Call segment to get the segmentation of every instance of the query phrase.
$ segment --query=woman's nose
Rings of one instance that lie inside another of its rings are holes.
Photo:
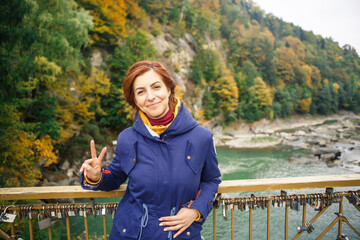
[[[147,97],[149,101],[150,101],[154,100],[155,96],[155,94],[150,90],[149,92],[148,90],[148,94]]]

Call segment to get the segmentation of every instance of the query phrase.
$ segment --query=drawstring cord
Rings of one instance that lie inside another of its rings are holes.
[[[146,204],[143,204],[144,213],[141,219],[141,227],[138,239],[139,240],[141,239],[142,233],[143,228],[147,226],[148,220],[148,208]]]
[[[172,240],[173,238],[173,231],[169,231],[168,234],[168,236],[169,240]],[[170,215],[171,216],[175,215],[176,208],[174,206],[171,210]]]

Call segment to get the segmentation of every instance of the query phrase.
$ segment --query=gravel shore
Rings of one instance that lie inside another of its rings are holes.
[[[274,147],[278,145],[289,145],[294,147],[303,148],[311,150],[313,157],[310,161],[324,161],[330,167],[335,165],[349,169],[360,174],[360,116],[352,113],[344,112],[335,115],[315,117],[311,116],[297,116],[287,119],[279,119],[272,121],[264,119],[251,124],[237,122],[228,127],[224,128],[220,126],[212,127],[207,126],[214,134],[215,145],[218,147],[243,149],[246,148],[261,148]],[[301,162],[296,159],[289,159],[295,163]]]

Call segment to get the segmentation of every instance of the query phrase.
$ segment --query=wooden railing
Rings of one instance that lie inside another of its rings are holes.
[[[247,207],[249,211],[249,239],[252,239],[252,211],[254,207],[266,207],[268,216],[267,219],[267,239],[270,239],[270,220],[271,206],[274,201],[284,203],[285,207],[285,239],[288,239],[287,220],[288,213],[291,201],[299,201],[299,197],[294,195],[286,196],[271,196],[232,198],[225,198],[220,194],[229,193],[251,193],[265,191],[300,189],[305,189],[326,188],[327,190],[336,187],[360,187],[360,174],[353,174],[349,175],[313,176],[305,177],[277,178],[223,181],[219,187],[217,199],[214,201],[213,224],[214,231],[213,238],[216,239],[216,208],[222,205],[224,215],[229,207],[232,213],[232,239],[234,239],[234,209],[240,207]],[[126,189],[126,185],[122,185],[119,189],[109,192],[84,190],[79,186],[62,186],[40,187],[10,188],[4,188],[0,189],[0,200],[18,200],[41,199],[59,199],[92,198],[122,197]],[[326,198],[329,203],[333,199],[347,197],[348,199],[353,195],[360,196],[360,191],[353,191],[337,193],[329,192],[324,192],[321,197]],[[302,224],[303,228],[293,239],[297,239],[302,232],[311,228],[311,224],[326,210],[329,204],[323,206],[318,215],[306,223],[306,203],[303,207],[303,220]],[[319,235],[320,239],[334,224],[339,223],[338,237],[342,235],[342,222],[347,223],[360,237],[360,234],[350,223],[345,217],[339,216],[334,222]],[[32,205],[32,210],[38,210],[39,212],[52,209],[44,204]],[[85,210],[86,216],[86,209],[94,209],[94,205],[88,204],[73,204],[73,208],[79,208]],[[300,197],[304,201],[313,197],[319,198],[319,195],[303,194]],[[8,206],[7,211],[19,210],[27,206]],[[70,240],[70,233],[69,220],[71,216],[66,215],[68,238]],[[343,200],[339,201],[339,211],[341,216]],[[87,228],[87,221],[85,216],[85,220],[86,238],[89,239]],[[355,200],[353,204],[356,209],[360,211],[360,207]],[[106,239],[106,226],[104,217],[104,239]],[[31,233],[33,226],[29,224],[31,240],[32,238]],[[49,228],[49,239],[51,239],[51,225]],[[64,204],[60,207],[72,206],[68,204]],[[14,235],[13,222],[12,225],[12,230],[11,234]],[[6,206],[2,206],[3,211]]]

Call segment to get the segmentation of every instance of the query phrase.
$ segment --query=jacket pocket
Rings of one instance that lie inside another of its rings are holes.
[[[123,204],[119,204],[119,206],[117,210],[116,209],[116,214],[115,218],[113,222],[113,226],[117,228],[119,235],[118,237],[121,239],[137,239],[139,235],[141,229],[141,225],[142,209],[136,201],[132,204],[130,204],[127,202]]]
[[[186,151],[185,160],[188,165],[192,170],[195,173],[193,174],[198,174],[199,172],[200,167],[200,163],[198,159],[197,158],[195,150],[193,145],[190,139],[187,140],[187,144]]]
[[[200,231],[201,233],[202,228],[202,224],[197,222],[195,222],[186,229],[186,230],[179,235],[176,239],[196,239],[196,240],[201,238]]]
[[[136,155],[137,145],[137,141],[136,141],[132,144],[130,144],[129,155],[122,160],[121,161],[121,166],[124,172],[128,175],[130,175],[129,174],[136,164],[137,160]]]

